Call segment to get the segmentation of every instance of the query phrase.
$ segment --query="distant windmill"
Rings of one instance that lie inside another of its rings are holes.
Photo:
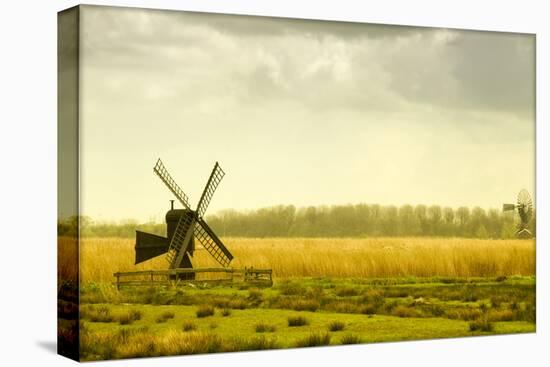
[[[520,222],[518,225],[518,229],[515,236],[522,238],[531,238],[533,235],[529,229],[527,228],[533,216],[533,205],[531,197],[527,190],[523,189],[519,193],[517,199],[517,204],[503,204],[503,211],[513,211],[517,210],[520,218]]]
[[[224,267],[228,266],[233,258],[233,256],[203,219],[204,214],[217,187],[225,174],[217,162],[214,167],[198,203],[196,210],[190,208],[187,196],[170,175],[160,159],[159,159],[154,167],[154,171],[182,205],[185,209],[174,209],[174,200],[171,200],[171,209],[166,213],[167,237],[147,233],[136,230],[136,243],[135,248],[136,254],[135,265],[165,253],[169,264],[169,269],[186,268],[192,268],[191,258],[195,249],[195,239],[213,256],[216,261]],[[188,279],[194,279],[194,273],[186,273],[179,276]]]

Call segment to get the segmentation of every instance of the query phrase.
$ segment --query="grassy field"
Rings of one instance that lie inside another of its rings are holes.
[[[222,287],[124,288],[119,291],[110,284],[88,284],[81,289],[81,353],[84,360],[137,357],[331,345],[512,333],[535,332],[535,281],[533,277],[491,278],[416,278],[352,279],[306,278],[278,282],[271,288]]]
[[[239,238],[226,238],[224,241],[235,257],[231,265],[235,267],[252,266],[259,268],[273,268],[274,278],[315,277],[337,277],[341,278],[400,277],[406,276],[427,277],[437,276],[460,277],[486,277],[504,275],[535,275],[535,240],[487,240],[440,238],[311,239],[285,239],[275,238],[261,239]],[[167,265],[166,260],[162,256],[137,266],[133,265],[134,255],[134,240],[115,238],[91,238],[82,240],[81,251],[81,282],[112,282],[114,272],[144,269],[165,269]],[[218,266],[205,251],[196,251],[193,261],[196,266]],[[60,252],[71,251],[70,240],[60,239]]]
[[[230,286],[209,286],[205,284],[159,287],[127,287],[119,290],[112,284],[114,271],[145,269],[166,269],[166,262],[162,256],[138,267],[133,265],[133,240],[112,238],[102,239],[83,239],[81,249],[80,334],[82,359],[88,360],[283,348],[513,333],[534,332],[536,323],[535,292],[535,240],[487,240],[400,238],[354,239],[223,239],[235,256],[232,267],[250,266],[272,268],[274,272],[274,287],[259,289],[241,283]],[[214,265],[205,251],[196,251],[194,266]],[[60,300],[58,311],[74,317],[74,304]],[[59,241],[59,253],[74,251],[69,241]],[[59,256],[62,275],[64,256]]]

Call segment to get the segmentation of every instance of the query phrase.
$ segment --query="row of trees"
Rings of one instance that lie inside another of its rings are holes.
[[[472,209],[465,207],[455,209],[447,207],[418,205],[388,206],[360,204],[356,205],[328,206],[297,208],[293,206],[279,206],[244,212],[240,212],[232,210],[224,211],[212,216],[208,220],[211,227],[222,236],[265,237],[354,237],[377,236],[431,236],[485,238],[513,238],[517,229],[517,219],[515,213],[492,209],[487,211],[478,207]],[[535,221],[533,220],[531,226],[533,231]]]
[[[447,207],[418,205],[387,206],[359,204],[355,205],[325,206],[300,208],[292,206],[278,206],[243,212],[243,211],[228,210],[220,212],[207,218],[208,224],[221,236],[258,237],[357,237],[380,236],[429,236],[483,238],[513,238],[517,229],[517,215],[512,212],[505,212],[495,209],[485,210],[478,207],[471,209],[464,207],[455,209]],[[132,220],[116,223],[96,223],[86,217],[80,217],[81,235],[107,237],[134,237],[136,229],[161,235],[165,234],[165,224],[149,222],[141,224]],[[58,234],[63,235],[75,234],[77,221],[76,217],[58,222]],[[530,230],[534,233],[535,219],[530,223]]]

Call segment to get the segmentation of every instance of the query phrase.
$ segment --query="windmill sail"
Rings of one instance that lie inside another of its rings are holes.
[[[171,176],[165,167],[160,159],[159,159],[154,167],[154,171],[160,178],[186,209],[190,209],[190,207],[187,196]]]
[[[197,214],[199,218],[202,218],[212,198],[215,191],[225,174],[218,163],[217,161],[214,167],[203,192],[197,206]]]
[[[196,223],[194,233],[195,237],[204,248],[213,256],[215,260],[223,266],[226,267],[229,265],[233,258],[233,256],[221,241],[214,232],[207,224],[206,222],[200,219]]]

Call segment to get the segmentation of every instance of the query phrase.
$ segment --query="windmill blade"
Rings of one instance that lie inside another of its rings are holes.
[[[227,267],[233,258],[233,256],[217,236],[212,229],[208,226],[206,222],[200,219],[196,222],[194,233],[195,237],[204,248],[213,256],[215,260],[223,266]]]
[[[170,242],[170,244],[168,248],[167,257],[171,269],[177,268],[181,262],[188,249],[193,233],[193,229],[195,221],[195,217],[192,213],[191,215],[183,214],[180,218]]]
[[[187,196],[171,176],[163,164],[160,157],[154,167],[154,171],[181,203],[185,208],[190,210],[190,207]]]
[[[210,202],[215,191],[225,174],[218,163],[217,161],[214,167],[203,192],[197,206],[197,213],[199,218],[202,218]]]

